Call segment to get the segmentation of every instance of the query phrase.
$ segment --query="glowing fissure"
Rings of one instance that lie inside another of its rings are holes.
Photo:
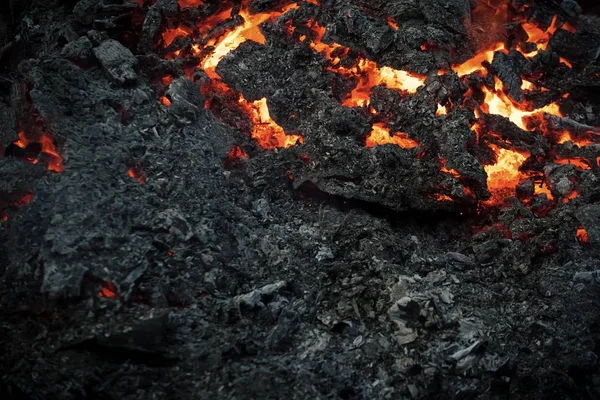
[[[373,88],[380,85],[401,91],[406,94],[414,93],[425,83],[425,77],[386,66],[379,67],[376,63],[363,57],[359,58],[353,66],[347,67],[341,62],[352,50],[336,43],[327,44],[322,41],[326,31],[313,20],[306,24],[312,31],[313,39],[308,44],[315,51],[320,53],[330,61],[326,69],[356,81],[356,86],[341,103],[346,107],[362,107],[370,113],[370,96]],[[217,37],[209,39],[205,45],[193,44],[190,49],[194,55],[202,57],[200,66],[217,86],[226,87],[215,70],[222,58],[248,40],[264,44],[266,40],[258,28],[261,24],[300,6],[294,3],[270,12],[249,14],[245,0],[239,12],[242,23]],[[501,81],[495,77],[495,88],[480,87],[485,97],[476,113],[479,120],[471,128],[478,137],[483,123],[482,113],[499,115],[508,119],[521,129],[529,131],[527,123],[533,119],[543,119],[544,113],[562,117],[557,103],[552,103],[540,108],[535,108],[526,101],[516,102],[507,95]],[[492,146],[497,158],[495,163],[484,167],[488,177],[488,187],[493,197],[486,204],[501,204],[507,197],[513,196],[518,182],[529,177],[519,169],[529,156],[525,152]],[[253,124],[251,135],[264,149],[285,148],[303,142],[300,135],[287,135],[270,117],[266,99],[248,102],[239,94],[238,107],[246,111]],[[489,74],[484,64],[491,63],[496,52],[510,52],[505,43],[500,42],[490,46],[463,63],[451,67],[460,78],[474,73]],[[535,44],[535,50],[525,51],[518,46],[514,48],[529,59],[546,49],[553,34],[559,29],[557,16],[547,30],[542,30],[532,22],[520,20],[522,30],[527,34],[528,42]],[[374,124],[365,144],[369,147],[386,144],[394,144],[404,148],[414,148],[419,144],[402,133],[391,135],[384,122]],[[220,22],[231,17],[230,9],[207,18],[196,29],[201,36],[206,33]],[[166,47],[179,37],[194,36],[189,28],[180,27],[163,32],[163,42]],[[583,146],[590,144],[589,140],[578,138],[573,139],[567,131],[560,135],[558,144],[570,140],[577,145]],[[557,163],[573,163],[581,170],[591,164],[585,160],[561,159],[556,157]],[[435,114],[441,118],[452,111],[454,104],[438,105]],[[531,81],[523,80],[522,91],[547,90],[535,86]],[[499,20],[507,15],[507,5],[503,3],[494,9]],[[198,0],[180,0],[181,7],[195,7],[203,3]],[[536,184],[535,194],[545,193],[551,198],[549,189],[545,185]],[[421,51],[429,51],[437,46],[434,42],[421,45]],[[441,170],[457,179],[461,178],[458,172],[445,170],[445,163]],[[387,23],[394,29],[401,28],[393,19],[388,19]],[[536,126],[537,132],[546,135],[545,126]],[[440,202],[452,200],[446,195],[439,195]],[[290,23],[287,30],[290,35],[294,34],[295,28]],[[574,27],[564,24],[562,28],[574,32]],[[303,43],[308,39],[306,34],[298,37]],[[568,60],[560,59],[568,68],[572,67]],[[168,84],[172,78],[164,77],[163,83]],[[167,98],[162,100],[165,105],[171,105]],[[179,56],[180,49],[170,55]],[[473,95],[470,89],[466,96]],[[510,148],[510,142],[504,146]],[[314,5],[319,3],[311,0]]]

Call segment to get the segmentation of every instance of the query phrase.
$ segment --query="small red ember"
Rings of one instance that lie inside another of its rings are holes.
[[[236,160],[245,159],[249,158],[247,154],[243,150],[240,146],[236,145],[234,145],[231,150],[227,157],[230,160]]]
[[[161,103],[167,107],[171,106],[171,102],[167,97],[163,96],[161,96],[160,99]]]
[[[128,175],[132,178],[136,179],[140,184],[145,184],[146,182],[146,175],[144,171],[140,168],[138,167],[128,168]]]
[[[110,282],[102,282],[102,288],[98,293],[98,297],[102,297],[107,298],[114,299],[118,298],[117,292],[116,288],[114,284]]]
[[[30,203],[33,198],[33,193],[29,192],[28,192],[22,196],[21,199],[17,200],[12,204],[16,207],[21,207],[29,203]]]
[[[576,237],[579,242],[582,243],[586,244],[589,243],[589,238],[587,232],[583,227],[579,227],[576,232]]]

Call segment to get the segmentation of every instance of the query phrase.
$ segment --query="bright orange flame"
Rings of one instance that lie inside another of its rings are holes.
[[[366,146],[369,148],[379,145],[388,144],[394,144],[406,149],[413,148],[418,146],[417,142],[409,138],[406,134],[402,133],[397,133],[392,136],[387,128],[382,124],[374,124],[372,130],[370,134],[366,140]]]
[[[530,22],[526,22],[522,23],[523,30],[527,33],[528,37],[528,41],[537,44],[537,50],[526,54],[522,53],[528,57],[532,57],[536,55],[541,50],[546,50],[550,39],[554,34],[558,28],[557,23],[557,16],[555,15],[549,28],[545,31],[541,30],[538,26]]]
[[[392,17],[388,17],[387,19],[388,25],[394,29],[394,30],[398,30],[399,28],[398,24],[397,23]]]

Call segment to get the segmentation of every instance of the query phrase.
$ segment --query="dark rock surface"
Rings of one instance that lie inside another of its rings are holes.
[[[434,106],[444,99],[459,103],[467,89],[453,74],[428,78],[427,85],[408,97],[381,86],[375,92],[377,108],[389,110],[391,131],[403,131],[432,150],[418,162],[418,150],[387,145],[366,149],[363,142],[374,121],[359,110],[339,105],[319,56],[306,49],[277,48],[246,42],[217,68],[224,80],[250,100],[266,97],[271,116],[290,133],[303,132],[304,145],[263,152],[240,130],[226,125],[201,106],[205,99],[197,84],[184,77],[180,61],[158,61],[150,46],[128,48],[106,24],[132,7],[115,2],[59,1],[50,13],[34,6],[22,14],[23,30],[54,44],[56,26],[68,21],[77,37],[19,60],[19,69],[1,73],[0,115],[0,211],[7,219],[0,221],[0,396],[4,399],[202,399],[309,398],[592,399],[600,397],[597,345],[600,338],[598,261],[600,257],[598,166],[582,171],[569,164],[544,170],[557,197],[576,187],[580,196],[550,209],[541,200],[528,209],[514,197],[502,210],[475,212],[458,179],[440,171],[437,149],[450,169],[457,169],[481,199],[489,194],[480,161],[485,156],[470,148],[472,111],[459,109],[437,117]],[[373,57],[428,70],[451,57],[447,54],[410,59],[406,44],[425,30],[450,42],[466,35],[461,25],[470,8],[468,1],[329,1],[359,17],[349,41],[373,34],[363,46]],[[5,151],[16,142],[19,127],[37,127],[31,109],[42,119],[64,160],[64,173],[48,172],[44,160],[32,165]],[[564,77],[575,110],[588,108],[590,116],[575,111],[570,117],[579,126],[592,123],[600,111],[599,100],[580,87],[585,78]],[[547,144],[500,117],[487,120],[488,129],[501,130],[516,148],[543,155]],[[442,205],[423,194],[441,183],[460,206]],[[390,42],[382,20],[386,14],[407,25]],[[227,168],[225,161],[235,143],[250,154]],[[176,77],[166,90],[157,82],[165,71]],[[590,242],[577,241],[576,229],[584,226]],[[533,182],[522,182],[519,192],[529,197]],[[173,102],[169,109],[158,101],[163,94]],[[557,76],[542,78],[558,90]],[[19,203],[27,192],[33,195],[28,205]],[[591,61],[589,50],[581,60]]]

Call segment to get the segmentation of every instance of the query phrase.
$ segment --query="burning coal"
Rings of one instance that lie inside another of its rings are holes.
[[[417,148],[420,143],[408,134],[390,130],[386,117],[374,111],[371,104],[374,89],[380,87],[392,88],[405,98],[427,88],[430,77],[455,73],[468,88],[460,101],[447,101],[433,105],[437,117],[442,118],[461,109],[473,110],[475,118],[470,129],[475,133],[475,145],[490,156],[480,160],[487,175],[487,188],[492,197],[475,196],[486,205],[500,205],[516,194],[516,189],[522,182],[534,181],[533,196],[545,196],[548,201],[554,200],[553,190],[540,168],[530,168],[544,161],[559,165],[571,164],[582,170],[596,168],[596,161],[578,157],[565,157],[557,155],[556,146],[568,143],[583,147],[594,142],[596,133],[586,132],[573,135],[566,129],[557,130],[548,123],[549,117],[559,122],[563,117],[559,98],[548,96],[545,102],[531,100],[549,91],[539,81],[539,73],[518,71],[512,67],[518,63],[534,62],[545,55],[553,35],[558,31],[577,32],[574,27],[555,16],[548,27],[540,26],[537,22],[525,19],[525,7],[515,7],[510,1],[490,2],[480,1],[473,13],[470,36],[476,44],[482,46],[471,58],[425,75],[377,64],[366,55],[326,38],[328,29],[312,18],[300,24],[285,21],[289,42],[308,47],[328,60],[325,69],[352,83],[353,87],[340,102],[344,106],[359,109],[375,118],[370,134],[363,140],[366,147],[393,144],[405,149]],[[195,57],[198,61],[197,67],[208,76],[203,91],[207,99],[205,106],[223,119],[230,109],[242,114],[249,126],[235,125],[245,131],[264,149],[286,148],[303,143],[302,135],[290,135],[270,117],[269,102],[266,98],[250,102],[227,86],[216,71],[221,60],[248,40],[265,45],[266,40],[260,25],[275,20],[301,7],[305,2],[300,1],[252,14],[246,1],[238,8],[224,4],[211,14],[195,23],[169,27],[162,33],[161,40],[168,58],[184,58]],[[518,145],[502,131],[493,116],[500,116],[509,120],[524,138],[542,138],[550,143],[545,154],[533,154],[526,146]],[[495,41],[475,40],[476,32],[493,21],[503,33]],[[473,194],[468,180],[455,170],[451,174],[443,167],[440,171],[463,183],[463,193]],[[439,45],[429,40],[419,46],[422,52],[435,52]],[[182,9],[203,6],[201,1],[180,0]],[[435,195],[441,201],[455,201],[450,193],[443,190]],[[577,196],[576,188],[560,195],[565,202]],[[560,68],[573,68],[569,59],[559,58]],[[186,47],[178,48],[172,45],[182,39],[191,40]],[[395,30],[403,28],[391,18],[386,22]],[[163,104],[170,106],[170,99],[161,97]],[[168,85],[172,78],[165,76],[162,83]],[[310,1],[311,5],[324,6],[318,1]],[[348,14],[349,21],[354,17]]]

